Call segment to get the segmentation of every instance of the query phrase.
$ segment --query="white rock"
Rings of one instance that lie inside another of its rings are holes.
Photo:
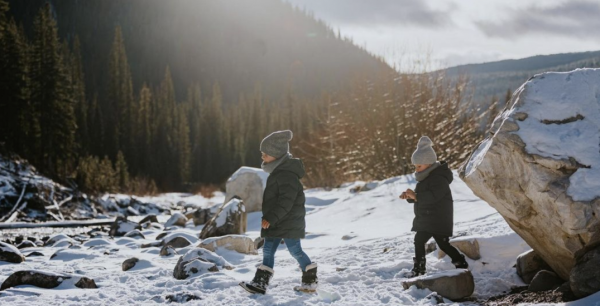
[[[261,169],[248,167],[241,167],[229,178],[226,184],[226,191],[225,204],[236,196],[241,198],[246,206],[247,212],[261,211],[262,207],[263,193],[266,186],[266,181],[269,175]]]

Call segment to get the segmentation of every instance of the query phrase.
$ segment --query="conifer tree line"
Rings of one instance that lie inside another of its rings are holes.
[[[66,182],[72,182],[87,191],[143,193],[172,190],[188,190],[198,184],[221,184],[238,168],[244,165],[258,167],[260,163],[259,145],[262,138],[274,130],[291,129],[294,133],[292,153],[304,159],[308,175],[304,183],[310,186],[332,186],[354,179],[378,179],[411,172],[410,156],[420,135],[428,135],[438,144],[437,153],[456,167],[483,136],[482,122],[496,115],[498,102],[483,112],[466,111],[473,107],[464,90],[466,79],[450,83],[441,74],[419,73],[402,75],[387,73],[368,79],[359,77],[344,90],[323,94],[318,98],[299,98],[290,85],[279,100],[263,98],[261,83],[250,93],[240,93],[236,103],[224,103],[220,85],[216,81],[210,92],[202,92],[200,85],[191,80],[187,88],[187,97],[181,101],[176,98],[176,86],[168,66],[164,67],[164,77],[159,84],[144,83],[140,88],[134,89],[125,40],[120,27],[116,26],[106,68],[109,72],[104,100],[98,97],[99,93],[86,90],[84,60],[81,55],[81,46],[77,36],[65,41],[59,38],[50,5],[43,6],[34,19],[33,34],[29,38],[22,27],[6,16],[8,6],[4,0],[0,0],[0,68],[2,81],[0,87],[0,108],[4,114],[0,124],[0,142],[4,150],[15,152],[26,158],[43,173]]]

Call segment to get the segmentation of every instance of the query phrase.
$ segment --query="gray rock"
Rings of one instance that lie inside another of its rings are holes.
[[[0,287],[0,291],[13,287],[23,285],[28,285],[50,289],[58,286],[66,279],[70,279],[74,277],[80,279],[76,282],[75,286],[79,288],[97,288],[94,280],[86,277],[73,276],[64,274],[58,274],[50,272],[36,271],[17,271],[9,276],[2,284]]]
[[[600,291],[600,247],[595,247],[597,248],[589,250],[578,258],[576,263],[570,273],[570,278],[569,278],[571,289],[575,295],[580,298],[593,294]]]
[[[217,272],[219,271],[216,265],[202,258],[196,258],[190,261],[183,261],[183,256],[179,258],[174,270],[173,276],[177,279],[184,279],[188,278],[191,274],[195,274],[201,272],[204,270],[211,272]]]
[[[532,280],[530,286],[529,284],[528,290],[532,292],[537,292],[550,290],[554,290],[560,287],[564,282],[557,274],[551,271],[545,270],[541,270],[536,274]]]
[[[0,261],[3,261],[13,263],[20,263],[25,261],[25,258],[22,254],[17,248],[12,245],[2,242],[0,242]]]
[[[33,252],[32,252],[26,255],[26,257],[42,256],[44,256],[44,254],[40,252],[36,251],[35,251]]]
[[[217,248],[223,248],[234,251],[244,254],[258,254],[253,240],[247,236],[237,235],[227,235],[225,236],[208,238],[202,241],[198,246],[198,247],[207,249],[211,251],[215,252]]]
[[[192,244],[189,240],[184,237],[178,236],[175,237],[167,241],[165,241],[164,240],[163,245],[169,245],[173,247],[174,248],[180,248],[188,246]]]
[[[133,222],[126,219],[126,217],[118,217],[115,221],[111,226],[111,228],[109,232],[109,235],[113,237],[118,237],[123,236],[127,233],[134,230],[138,229],[142,229],[141,228],[138,223]]]
[[[159,234],[158,234],[156,238],[156,240],[160,240],[169,234],[168,232],[164,232]]]
[[[37,247],[37,245],[33,242],[28,240],[24,240],[24,241],[20,243],[17,247],[19,249],[29,248],[33,247]]]
[[[193,221],[195,226],[199,225],[204,224],[210,220],[211,216],[210,209],[206,208],[204,209],[200,208],[202,209],[197,209],[193,214]]]
[[[254,241],[255,249],[257,250],[263,247],[264,245],[265,239],[262,237],[257,237]]]
[[[473,277],[470,271],[465,269],[459,269],[455,275],[448,275],[448,273],[442,273],[438,275],[434,274],[431,274],[410,279],[401,283],[405,290],[414,285],[420,289],[426,288],[437,293],[442,296],[451,300],[456,300],[465,298],[471,296],[474,291],[474,282]]]
[[[201,300],[201,298],[191,293],[176,293],[178,294],[174,294],[168,295],[166,296],[166,300],[172,303],[172,302],[181,303],[187,302],[193,300]]]
[[[125,271],[129,270],[134,267],[139,260],[139,259],[134,257],[129,259],[128,259],[123,262],[122,265],[122,270]]]
[[[166,256],[177,255],[178,253],[172,246],[168,245],[164,245],[161,249],[159,255],[162,256]]]
[[[188,220],[182,213],[176,212],[167,220],[165,224],[164,223],[165,228],[173,226],[179,226],[184,227]]]
[[[234,198],[223,205],[215,216],[208,222],[204,226],[199,236],[200,239],[205,239],[210,237],[230,235],[237,235],[246,233],[247,221],[247,216],[243,200]]]
[[[158,223],[158,220],[156,215],[148,215],[138,222],[140,225],[147,222],[156,223]]]
[[[526,284],[530,284],[534,277],[538,272],[542,270],[546,270],[551,271],[550,267],[533,249],[518,256],[516,265],[517,273],[522,279]]]
[[[473,260],[477,260],[481,258],[478,241],[474,238],[468,239],[460,238],[450,240],[450,244],[462,252],[464,255]],[[442,258],[447,254],[440,249],[438,252],[438,258]]]
[[[145,239],[145,237],[140,231],[136,229],[129,232],[124,235],[126,237],[134,238],[138,238]]]

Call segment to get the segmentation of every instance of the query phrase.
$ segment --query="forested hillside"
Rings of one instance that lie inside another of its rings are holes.
[[[498,98],[502,99],[507,91],[512,92],[532,76],[539,73],[550,71],[556,71],[560,72],[569,71],[579,68],[596,68],[600,67],[600,51],[593,52],[569,53],[562,54],[541,55],[515,60],[508,60],[479,64],[471,64],[458,66],[446,69],[446,72],[449,76],[457,78],[462,75],[469,75],[470,78],[469,89],[473,91],[473,99],[480,102],[485,105]]]

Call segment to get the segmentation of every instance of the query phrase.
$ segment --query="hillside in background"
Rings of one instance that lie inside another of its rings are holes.
[[[163,79],[166,65],[170,68],[178,100],[186,99],[186,88],[193,83],[199,83],[203,92],[210,92],[215,82],[220,84],[225,104],[236,101],[241,93],[252,93],[257,85],[262,86],[262,94],[271,99],[280,99],[288,89],[303,97],[320,95],[324,91],[333,91],[356,75],[365,75],[392,70],[387,65],[346,39],[308,13],[279,0],[233,1],[180,0],[176,1],[148,0],[115,1],[111,0],[31,0],[27,1],[9,0],[10,15],[30,33],[34,18],[45,2],[50,3],[57,22],[60,37],[71,43],[76,35],[80,41],[88,94],[97,94],[103,100],[108,76],[107,65],[116,25],[121,27],[126,51],[129,56],[134,89],[139,90],[143,83],[158,84]]]
[[[507,60],[478,64],[471,64],[452,67],[446,70],[448,75],[455,78],[462,74],[468,75],[470,79],[470,85],[474,93],[473,100],[483,102],[490,101],[492,97],[503,98],[508,89],[512,92],[515,90],[531,77],[536,74],[549,71],[554,71],[558,72],[569,71],[579,68],[596,68],[600,67],[600,51],[592,52],[570,53],[561,54],[543,55],[514,60]]]

